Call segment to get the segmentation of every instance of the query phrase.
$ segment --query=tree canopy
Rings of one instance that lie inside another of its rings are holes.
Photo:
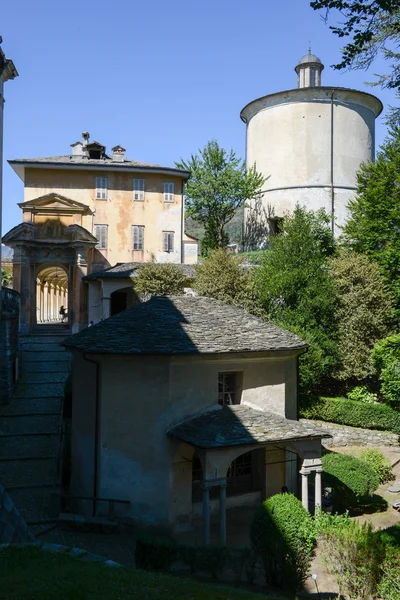
[[[337,24],[329,27],[339,38],[350,38],[342,49],[342,61],[333,67],[339,69],[352,68],[367,69],[380,52],[386,60],[392,61],[388,74],[379,75],[377,83],[385,87],[397,89],[400,87],[400,54],[396,51],[399,45],[400,29],[400,0],[314,0],[309,3],[314,10],[325,10],[325,20],[328,20],[331,9],[340,11]]]
[[[228,241],[224,228],[246,200],[255,198],[261,191],[266,178],[257,172],[255,166],[247,170],[244,162],[238,158],[233,150],[227,151],[219,146],[216,140],[212,140],[196,155],[192,155],[189,160],[182,160],[175,165],[179,168],[190,171],[191,175],[186,185],[185,191],[186,199],[186,214],[204,225],[207,248],[225,247]]]
[[[186,288],[190,283],[187,276],[178,265],[167,263],[145,263],[139,268],[138,275],[134,280],[134,289],[138,294],[145,295],[183,295],[185,286]]]
[[[396,310],[400,315],[400,141],[400,128],[391,131],[388,139],[378,154],[375,162],[362,165],[357,177],[357,197],[349,203],[350,217],[343,230],[344,241],[347,246],[357,252],[364,253],[372,260],[379,264],[386,282],[391,289],[394,298]]]

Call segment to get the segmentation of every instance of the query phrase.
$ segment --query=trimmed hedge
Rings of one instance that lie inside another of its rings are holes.
[[[359,502],[372,495],[375,490],[379,487],[379,477],[375,470],[365,462],[350,455],[334,453],[333,452],[323,456],[322,461],[324,472],[323,474],[324,482],[334,488],[335,494],[335,503],[338,507],[346,509],[352,506],[356,506]]]
[[[300,587],[308,575],[316,537],[316,531],[314,521],[310,514],[294,495],[286,493],[276,495],[269,498],[258,508],[251,523],[250,538],[255,555],[259,558],[262,564],[266,583],[294,590]]]
[[[310,419],[320,420],[344,425],[369,429],[389,431],[400,435],[400,412],[392,409],[385,405],[367,404],[342,398],[327,398],[323,397],[317,398],[303,397],[300,401],[300,417]]]

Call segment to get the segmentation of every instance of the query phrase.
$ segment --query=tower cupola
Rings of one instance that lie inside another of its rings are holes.
[[[295,70],[298,75],[298,87],[301,88],[321,86],[321,73],[324,68],[324,66],[319,58],[315,55],[311,53],[311,49],[309,47],[308,53],[300,59],[299,63],[295,68]]]

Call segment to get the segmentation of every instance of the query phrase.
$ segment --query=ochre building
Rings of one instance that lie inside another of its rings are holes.
[[[13,160],[8,162],[24,183],[24,201],[19,204],[23,213],[23,222],[5,235],[3,242],[14,249],[14,289],[22,293],[21,332],[27,333],[38,324],[59,321],[61,305],[66,311],[65,321],[75,333],[86,326],[93,316],[98,321],[128,306],[132,300],[131,286],[123,291],[109,288],[106,296],[101,284],[89,295],[90,280],[86,281],[85,277],[122,263],[163,262],[190,264],[197,262],[197,240],[184,234],[184,212],[183,187],[190,173],[178,169],[132,160],[125,158],[125,149],[118,145],[108,154],[105,146],[95,141],[90,142],[89,134],[84,132],[81,141],[72,144],[72,153],[67,155]],[[120,293],[115,296],[114,307],[112,295],[115,291]]]

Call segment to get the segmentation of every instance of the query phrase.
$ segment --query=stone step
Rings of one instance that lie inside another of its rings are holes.
[[[39,361],[45,363],[56,362],[60,361],[70,363],[71,357],[69,353],[65,351],[61,352],[35,351],[30,351],[23,354],[23,369],[26,362],[35,362]]]
[[[60,422],[60,414],[52,415],[31,414],[29,417],[25,415],[23,416],[17,416],[9,417],[0,416],[0,434],[24,432],[28,433],[41,432],[52,432],[57,433]]]
[[[57,462],[55,456],[49,458],[30,460],[24,460],[2,461],[0,458],[0,479],[5,487],[34,484],[38,482],[45,484],[51,484],[55,485],[57,482]]]
[[[59,342],[51,342],[47,340],[42,342],[27,342],[21,345],[21,348],[23,355],[28,352],[37,351],[66,352],[65,347],[61,346]]]
[[[26,376],[31,373],[33,374],[40,373],[63,373],[68,374],[70,365],[69,366],[69,362],[64,360],[48,361],[37,361],[31,360],[23,362],[23,375]]]
[[[61,406],[61,399],[52,397],[43,399],[42,398],[24,399],[13,399],[9,405],[0,406],[0,417],[12,414],[27,414],[56,413],[60,414]]]
[[[63,397],[64,393],[64,383],[46,383],[40,384],[20,383],[18,386],[13,398],[17,399],[20,398],[42,398]]]
[[[22,376],[19,382],[19,385],[23,384],[27,384],[48,383],[60,383],[65,384],[68,376],[68,371],[61,372],[31,372]]]
[[[32,435],[8,436],[0,436],[0,456],[3,458],[33,456],[56,456],[58,451],[59,438],[57,434],[53,435],[44,435],[36,436]]]

